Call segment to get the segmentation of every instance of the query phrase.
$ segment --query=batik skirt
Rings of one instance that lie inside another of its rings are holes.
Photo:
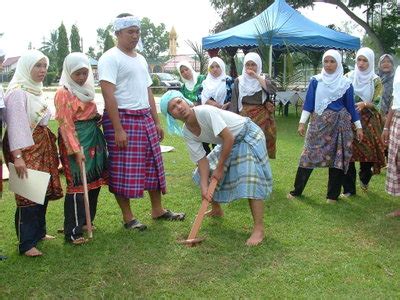
[[[378,110],[374,108],[364,108],[360,114],[362,127],[364,136],[362,142],[354,140],[353,145],[353,156],[351,161],[368,162],[373,162],[373,174],[379,174],[381,168],[386,165],[384,152],[385,148],[381,140],[381,136],[382,132],[383,124],[382,118]],[[353,129],[355,132],[355,127]]]
[[[75,128],[78,138],[80,144],[84,149],[86,175],[88,190],[96,189],[107,183],[108,174],[107,171],[107,152],[106,143],[102,132],[98,126],[99,117],[94,119],[75,122]],[[68,155],[65,143],[62,136],[61,132],[59,131],[58,141],[61,161],[62,163],[67,183],[67,193],[71,194],[84,192],[83,183],[79,166],[76,162],[74,154]]]
[[[346,173],[348,169],[349,163],[352,156],[352,150],[353,134],[351,120],[351,116],[346,109],[343,109],[338,112],[327,109],[320,115],[313,113],[306,134],[304,148],[300,158],[299,167],[311,169],[321,167],[325,167],[341,169]]]
[[[213,200],[220,203],[226,203],[245,198],[250,199],[264,200],[268,197],[272,190],[272,174],[266,147],[265,137],[261,129],[248,118],[240,133],[235,139],[230,155],[225,162],[224,167],[224,175],[218,184],[214,193]],[[214,170],[216,169],[222,150],[222,146],[218,144],[207,157],[210,168],[210,180]],[[194,181],[199,185],[200,181],[200,176],[197,168],[193,176]]]
[[[396,111],[393,116],[390,132],[390,137],[388,153],[388,165],[386,177],[386,191],[390,194],[394,196],[400,196],[400,112]]]
[[[119,115],[121,124],[127,135],[128,143],[127,148],[118,148],[115,142],[115,134],[111,120],[106,112],[103,114],[103,126],[104,134],[107,144],[108,153],[109,191],[115,194],[127,198],[142,198],[144,194],[144,190],[153,191],[159,190],[164,194],[166,191],[166,182],[158,134],[149,109],[135,110],[119,109]]]
[[[27,168],[30,169],[46,172],[50,174],[50,179],[46,194],[46,198],[49,200],[55,200],[63,197],[63,193],[58,170],[59,162],[56,143],[56,137],[47,126],[37,126],[32,135],[34,143],[35,144],[22,150],[22,156]],[[7,166],[9,162],[15,162],[9,148],[8,136],[6,131],[4,138],[3,145],[4,156]],[[19,207],[33,206],[38,204],[16,194],[15,196],[18,208]]]
[[[241,110],[240,115],[248,117],[256,124],[261,128],[265,136],[267,149],[268,154],[270,159],[275,159],[276,155],[276,143],[277,133],[275,120],[274,116],[274,112],[269,112],[265,105],[257,105],[243,104],[243,109]]]

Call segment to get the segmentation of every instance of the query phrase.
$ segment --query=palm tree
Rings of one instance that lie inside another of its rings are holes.
[[[49,40],[43,39],[42,46],[40,49],[44,54],[48,56],[49,60],[50,60],[49,71],[53,71],[57,72],[57,67],[55,62],[57,61],[57,54],[58,34],[58,30],[55,30],[50,33],[50,38]]]

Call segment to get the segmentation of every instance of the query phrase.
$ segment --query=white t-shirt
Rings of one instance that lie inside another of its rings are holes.
[[[99,80],[103,80],[114,84],[116,88],[114,95],[118,104],[118,108],[123,109],[137,110],[151,107],[150,106],[148,100],[148,87],[152,85],[152,81],[148,71],[148,65],[144,57],[137,53],[136,57],[128,56],[116,47],[114,47],[105,52],[101,57],[98,64]]]
[[[200,105],[193,108],[198,122],[202,131],[199,136],[195,136],[192,132],[190,132],[184,124],[183,129],[183,135],[190,153],[190,157],[193,162],[197,162],[204,157],[205,157],[206,153],[202,145],[203,142],[215,144],[222,144],[223,140],[218,136],[224,128],[228,128],[235,138],[241,131],[246,120],[245,118],[237,114],[208,105]]]
[[[4,100],[4,93],[2,85],[0,83],[0,109],[5,107]]]

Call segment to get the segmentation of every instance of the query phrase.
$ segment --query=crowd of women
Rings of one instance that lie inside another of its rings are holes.
[[[165,182],[158,142],[162,140],[163,134],[154,110],[154,100],[150,91],[145,94],[146,109],[135,110],[120,106],[121,87],[126,88],[126,83],[118,84],[118,69],[103,69],[99,65],[106,110],[102,119],[94,102],[95,93],[93,75],[88,59],[83,53],[71,53],[65,59],[59,86],[54,99],[56,113],[55,118],[59,123],[58,138],[48,128],[50,113],[43,96],[43,84],[49,62],[47,57],[38,50],[30,50],[19,59],[16,71],[4,94],[6,132],[4,136],[3,149],[6,162],[13,162],[18,177],[26,178],[28,169],[43,171],[51,175],[44,203],[40,204],[16,194],[15,228],[19,241],[19,252],[27,256],[39,256],[43,253],[36,247],[39,241],[53,239],[46,231],[46,210],[49,201],[63,198],[63,192],[59,174],[59,157],[62,164],[66,182],[63,230],[67,243],[85,244],[84,232],[86,225],[83,194],[82,162],[85,166],[89,196],[91,221],[95,219],[98,198],[101,186],[109,184],[120,206],[126,229],[145,230],[146,226],[133,217],[128,200],[133,197],[143,197],[143,189],[149,191],[152,203],[152,215],[154,219],[183,220],[186,215],[165,210],[160,203],[161,193],[165,193]],[[202,197],[212,203],[208,216],[223,216],[223,211],[220,204],[247,198],[254,223],[253,232],[245,244],[258,245],[264,238],[264,201],[272,192],[272,174],[268,159],[276,157],[276,129],[272,96],[276,93],[276,85],[269,77],[262,75],[262,60],[256,52],[245,54],[242,74],[234,80],[226,74],[225,64],[221,58],[216,57],[209,59],[207,75],[198,74],[187,61],[180,63],[177,68],[184,84],[180,91],[169,91],[162,96],[160,103],[161,112],[165,115],[169,132],[184,137],[191,159],[198,166],[192,177],[200,187]],[[386,53],[378,61],[379,71],[376,75],[374,52],[368,48],[362,48],[357,52],[354,71],[343,75],[342,58],[337,50],[327,50],[322,57],[322,72],[311,78],[297,132],[306,139],[297,171],[293,190],[286,195],[290,199],[300,197],[314,168],[323,167],[329,168],[329,178],[326,198],[328,203],[336,203],[340,197],[350,197],[356,194],[356,169],[355,162],[359,162],[359,177],[361,191],[368,192],[370,179],[386,165],[385,152],[388,164],[386,187],[387,192],[396,196],[400,195],[400,164],[397,160],[400,144],[400,71],[395,75],[393,57]],[[154,134],[155,141],[150,140],[143,159],[146,163],[138,178],[142,181],[138,196],[124,193],[125,185],[131,185],[129,176],[119,173],[128,170],[118,151],[126,147],[137,147],[144,141],[126,140],[126,122],[138,117],[147,129],[152,131],[152,135],[141,134],[140,139],[151,139]],[[146,66],[145,60],[126,41],[128,35],[141,36],[137,31],[128,31],[141,25],[133,16],[124,14],[114,23],[119,44],[102,58],[101,64],[111,68],[114,61],[127,60],[126,66],[133,62]],[[208,189],[211,177],[218,181],[217,189],[212,194]],[[145,91],[150,84],[147,76],[142,80]],[[148,182],[143,177],[151,176],[157,180]],[[400,211],[394,211],[391,216],[400,216]],[[102,121],[105,133],[99,128]],[[122,186],[119,192],[115,182]]]

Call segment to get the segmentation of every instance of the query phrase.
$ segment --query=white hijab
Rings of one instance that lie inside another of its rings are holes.
[[[65,59],[63,65],[63,69],[59,84],[65,87],[82,102],[88,102],[94,100],[95,95],[94,80],[93,73],[90,64],[89,60],[85,54],[79,52],[75,52],[69,54]],[[72,73],[82,68],[88,69],[88,77],[85,83],[81,86],[74,81],[71,77]]]
[[[371,102],[373,97],[375,88],[374,83],[374,79],[378,77],[375,73],[375,69],[374,66],[375,62],[374,57],[374,52],[369,48],[365,47],[358,50],[356,55],[356,59],[355,70],[351,73],[349,77],[352,81],[354,89],[355,94],[360,97],[363,101],[367,102]],[[369,64],[368,68],[364,71],[359,70],[357,66],[357,58],[362,55],[367,58]]]
[[[400,66],[398,66],[395,73],[393,84],[393,100],[392,109],[395,110],[400,110]]]
[[[247,74],[245,66],[248,61],[252,61],[257,65],[257,69],[256,74],[259,76],[262,70],[262,61],[260,56],[257,53],[251,52],[246,54],[244,58],[242,73],[243,74],[238,77],[239,83],[238,110],[241,111],[243,107],[242,100],[244,96],[251,96],[263,89],[260,82],[256,79]],[[263,90],[262,97],[262,102],[264,102],[267,96]]]
[[[193,91],[195,85],[196,85],[199,73],[195,72],[192,66],[189,62],[185,61],[181,61],[177,66],[177,71],[179,72],[181,79],[183,82],[185,86],[189,91]],[[188,80],[184,78],[181,74],[181,70],[180,69],[182,66],[187,67],[190,71],[192,74],[192,80]]]
[[[315,95],[315,106],[314,110],[318,115],[322,114],[329,104],[341,98],[346,92],[349,87],[350,87],[351,81],[343,76],[342,58],[339,52],[331,49],[325,52],[322,58],[322,64],[327,56],[332,57],[336,61],[337,67],[334,73],[330,74],[326,72],[324,68],[322,68],[321,73],[317,75],[313,76],[318,82],[318,83]]]
[[[227,92],[226,85],[226,78],[227,76],[225,72],[225,64],[222,59],[218,57],[213,57],[215,58],[211,58],[208,64],[208,70],[214,62],[218,64],[223,72],[218,77],[214,77],[209,71],[206,79],[202,82],[203,88],[201,96],[202,104],[203,104],[212,97],[219,105],[223,105],[226,97]]]
[[[27,113],[29,120],[32,133],[37,125],[48,113],[48,106],[43,96],[43,92],[42,90],[43,86],[42,82],[32,81],[31,72],[36,63],[42,59],[45,58],[48,67],[49,62],[48,58],[41,52],[37,50],[28,50],[19,58],[14,76],[8,86],[6,95],[12,91],[12,90],[20,88],[26,92],[27,96]]]

